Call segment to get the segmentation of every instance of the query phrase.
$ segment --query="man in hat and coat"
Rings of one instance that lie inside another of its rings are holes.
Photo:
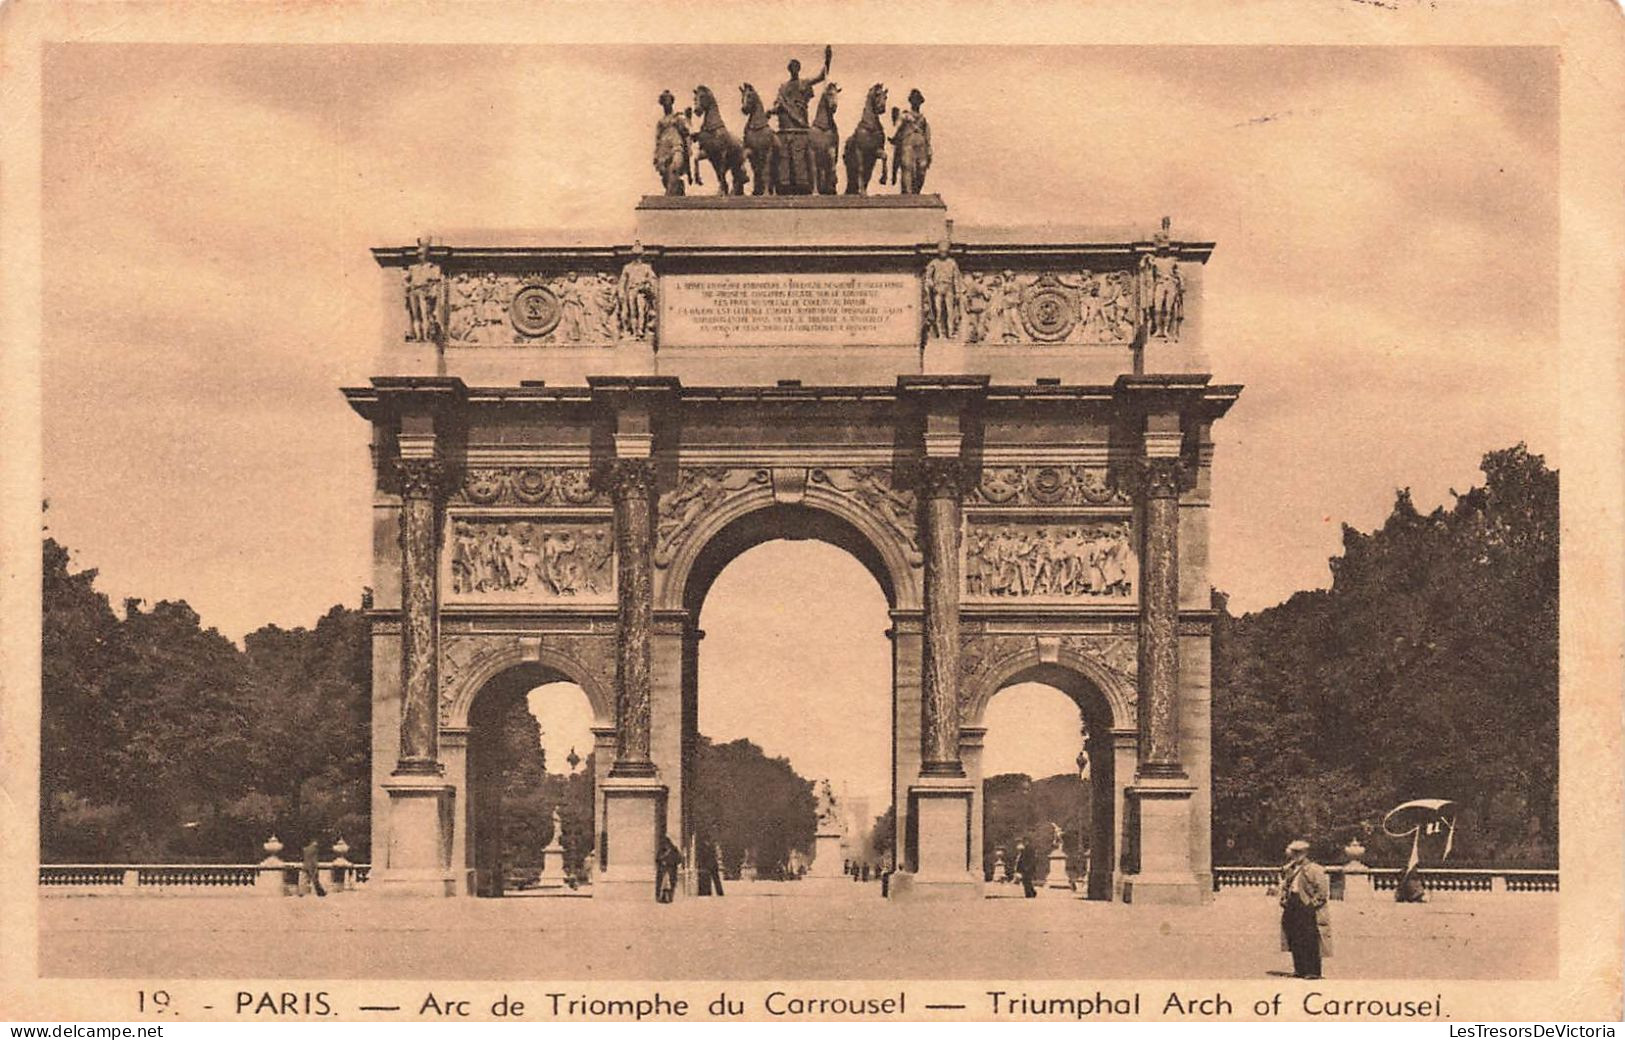
[[[1287,846],[1288,861],[1282,869],[1279,899],[1282,910],[1283,947],[1292,953],[1295,977],[1310,979],[1322,978],[1322,957],[1330,953],[1330,927],[1328,907],[1330,885],[1325,869],[1308,857],[1309,843],[1299,838]]]

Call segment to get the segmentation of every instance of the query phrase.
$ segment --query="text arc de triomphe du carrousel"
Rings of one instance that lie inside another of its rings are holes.
[[[890,136],[878,130],[887,91],[876,83],[838,168],[820,127],[838,88],[807,118],[815,83],[792,72],[760,126],[727,135],[710,90],[696,90],[697,131],[675,110],[660,118],[655,165],[668,194],[644,196],[624,241],[583,244],[566,236],[458,234],[373,250],[384,278],[385,332],[371,384],[344,392],[372,428],[374,460],[373,733],[374,882],[378,892],[469,894],[501,892],[499,805],[480,746],[504,707],[545,681],[568,680],[584,689],[596,719],[592,896],[654,900],[655,853],[663,835],[685,847],[694,830],[691,781],[697,737],[699,612],[712,580],[740,552],[775,537],[817,538],[847,549],[875,575],[891,607],[894,865],[891,898],[978,897],[983,889],[981,752],[986,704],[1002,687],[1041,680],[1076,699],[1088,735],[1091,861],[1079,895],[1141,903],[1204,900],[1212,890],[1208,537],[1213,426],[1241,392],[1211,380],[1201,333],[1202,271],[1214,244],[1160,227],[1016,229],[955,224],[940,196],[920,193],[931,150],[919,96]],[[907,191],[865,194],[870,167],[890,147]],[[728,195],[675,194],[694,171],[691,139]],[[761,712],[791,710],[761,690]]]

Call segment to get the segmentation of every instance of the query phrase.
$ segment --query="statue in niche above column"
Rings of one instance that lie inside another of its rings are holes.
[[[924,276],[928,307],[927,327],[930,334],[939,339],[953,339],[958,335],[960,320],[960,297],[964,290],[964,282],[957,262],[949,253],[949,243],[944,241],[938,244],[937,254],[926,264]]]
[[[638,339],[647,338],[655,328],[658,281],[654,269],[645,258],[642,244],[634,242],[631,258],[623,267],[616,286],[616,306],[620,330],[623,335]]]
[[[443,318],[445,283],[440,265],[430,260],[430,240],[425,237],[418,240],[418,260],[408,267],[405,275],[406,305],[409,321],[407,340],[419,342],[441,342],[444,338]]]
[[[1161,229],[1155,237],[1155,252],[1141,256],[1138,281],[1143,326],[1148,337],[1177,339],[1183,319],[1183,281],[1177,260],[1172,251],[1170,237],[1170,219],[1164,216]]]

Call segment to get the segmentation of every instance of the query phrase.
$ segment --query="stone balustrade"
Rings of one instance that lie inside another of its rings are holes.
[[[1556,893],[1559,889],[1559,871],[1555,869],[1423,868],[1417,872],[1429,899],[1440,895],[1530,893]],[[1327,871],[1332,884],[1333,898],[1349,900],[1379,895],[1390,900],[1403,872],[1400,868],[1371,868],[1348,870],[1341,866],[1328,866]],[[1272,892],[1280,874],[1280,868],[1269,866],[1229,866],[1213,868],[1215,889],[1221,896],[1247,892],[1261,893]]]
[[[301,867],[294,863],[254,864],[41,864],[38,870],[38,883],[43,895],[239,895],[260,893],[262,889],[273,895],[295,895]],[[321,862],[324,883],[330,892],[352,890],[368,882],[371,864],[355,864],[330,860]]]

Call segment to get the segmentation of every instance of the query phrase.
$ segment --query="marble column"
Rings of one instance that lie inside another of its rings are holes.
[[[1125,794],[1135,802],[1135,873],[1125,878],[1125,897],[1136,903],[1196,903],[1205,898],[1191,860],[1191,829],[1199,825],[1192,812],[1195,785],[1184,770],[1179,747],[1180,686],[1178,545],[1179,499],[1186,472],[1178,456],[1158,453],[1141,463],[1141,541],[1138,744],[1136,781]]]
[[[646,458],[615,459],[609,473],[614,507],[614,524],[617,556],[618,628],[616,696],[616,756],[611,775],[621,777],[651,777],[656,773],[651,756],[651,671],[653,626],[652,549],[654,465]]]
[[[1179,704],[1180,670],[1178,635],[1179,589],[1178,535],[1179,531],[1179,496],[1185,469],[1178,458],[1147,459],[1142,468],[1142,511],[1143,535],[1140,572],[1141,628],[1138,669],[1140,689],[1140,736],[1139,775],[1175,778],[1185,776],[1179,750]]]
[[[962,778],[965,774],[960,757],[959,702],[960,629],[959,624],[959,549],[961,520],[960,501],[962,469],[958,459],[925,459],[921,487],[924,503],[924,593],[922,703],[922,775]]]
[[[443,466],[431,453],[399,458],[401,581],[401,647],[402,693],[399,754],[396,767],[382,786],[390,801],[387,843],[370,889],[383,894],[418,895],[454,895],[463,889],[450,865],[455,829],[454,787],[445,779],[439,751],[437,553]]]
[[[400,527],[402,611],[402,706],[399,756],[395,775],[437,776],[443,772],[438,753],[437,554],[439,498],[443,480],[443,466],[436,458],[398,460],[401,500]]]

